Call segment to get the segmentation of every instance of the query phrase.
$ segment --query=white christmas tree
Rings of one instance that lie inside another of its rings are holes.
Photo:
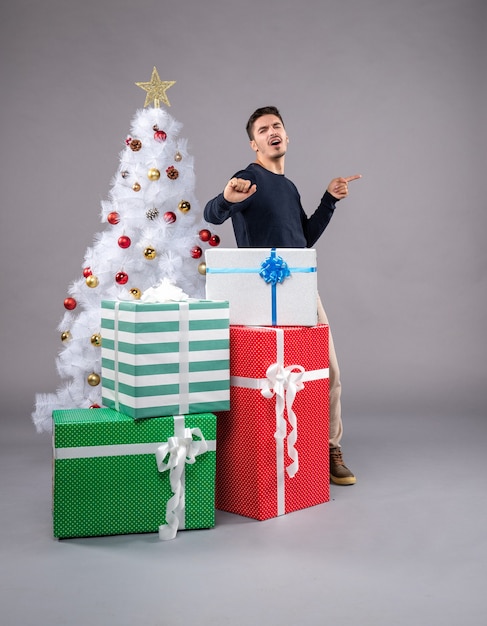
[[[101,300],[144,300],[144,292],[164,282],[174,285],[190,297],[204,298],[205,273],[204,246],[218,246],[219,236],[212,233],[203,219],[201,209],[194,194],[195,180],[193,157],[188,154],[187,141],[179,136],[182,125],[160,106],[161,101],[169,107],[166,91],[174,82],[161,81],[154,66],[150,83],[135,83],[147,92],[145,108],[137,112],[132,121],[130,134],[120,155],[118,171],[112,181],[109,200],[102,202],[101,220],[105,226],[103,231],[96,234],[93,245],[86,250],[81,276],[70,285],[64,304],[66,310],[58,328],[61,333],[62,346],[56,362],[62,385],[56,393],[38,394],[32,418],[38,431],[51,430],[52,410],[70,408],[96,408],[101,406]]]

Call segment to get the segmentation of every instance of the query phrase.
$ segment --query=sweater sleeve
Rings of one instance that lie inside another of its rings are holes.
[[[206,203],[204,210],[204,219],[209,223],[218,225],[223,223],[230,215],[230,210],[231,204],[225,200],[222,193]]]
[[[204,211],[204,219],[209,223],[218,225],[224,222],[235,213],[246,209],[250,203],[252,196],[238,203],[229,203],[224,197],[222,192],[218,196],[207,202]],[[236,173],[233,177],[243,178],[250,181],[253,185],[255,183],[245,170],[243,170]]]
[[[328,225],[336,207],[337,199],[332,196],[328,191],[325,191],[319,206],[313,214],[308,218],[303,211],[302,216],[303,228],[307,243],[307,247],[310,248],[316,243]]]

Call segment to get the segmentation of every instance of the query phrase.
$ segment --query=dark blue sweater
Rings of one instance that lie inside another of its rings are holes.
[[[336,199],[326,190],[317,209],[309,218],[304,212],[298,191],[294,184],[283,175],[273,173],[256,163],[251,163],[247,168],[236,173],[235,177],[249,180],[257,185],[257,192],[240,202],[233,204],[224,199],[223,192],[208,202],[204,210],[204,217],[207,222],[219,225],[231,216],[237,247],[267,247],[310,248],[315,244],[327,226],[334,212]]]

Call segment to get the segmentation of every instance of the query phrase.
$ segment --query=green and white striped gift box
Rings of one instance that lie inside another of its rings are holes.
[[[230,393],[229,352],[229,301],[192,300],[175,302],[147,303],[103,300],[102,305],[101,333],[102,337],[102,403],[135,419],[183,414],[210,412],[228,410]]]

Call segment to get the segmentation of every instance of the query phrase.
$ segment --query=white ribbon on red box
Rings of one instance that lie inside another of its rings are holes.
[[[302,365],[290,365],[284,368],[284,330],[280,328],[264,327],[252,327],[275,331],[276,335],[276,355],[277,361],[269,366],[266,371],[266,378],[256,378],[232,376],[230,382],[232,386],[260,390],[262,395],[268,399],[276,396],[275,412],[276,418],[276,430],[274,434],[276,443],[277,483],[278,492],[277,497],[277,516],[285,514],[285,470],[290,478],[294,477],[299,469],[299,457],[295,446],[298,436],[297,417],[293,409],[293,404],[297,393],[304,389],[305,382],[329,378],[329,368],[306,371]],[[291,430],[287,438],[287,453],[292,461],[286,468],[284,461],[284,440],[286,439],[287,427],[284,408],[287,408],[287,417]]]

